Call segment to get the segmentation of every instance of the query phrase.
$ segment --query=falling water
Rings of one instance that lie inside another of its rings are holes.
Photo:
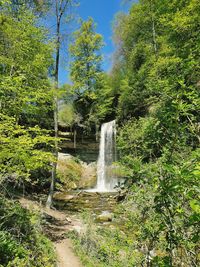
[[[113,121],[106,123],[102,124],[101,131],[100,143],[99,156],[97,164],[97,183],[96,190],[100,192],[107,192],[112,191],[117,183],[117,178],[116,180],[115,174],[113,170],[114,169],[113,162],[116,161],[116,123],[114,119]]]

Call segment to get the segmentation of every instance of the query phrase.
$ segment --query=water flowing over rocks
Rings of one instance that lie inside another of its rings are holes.
[[[106,211],[106,213],[110,212],[111,214],[117,202],[116,198],[117,192],[108,193],[104,193],[79,191],[80,192],[73,191],[66,193],[56,193],[54,196],[55,204],[56,208],[61,210],[65,210],[71,213],[72,214],[80,213],[84,211],[88,211],[92,212],[95,218],[104,212],[104,216]]]

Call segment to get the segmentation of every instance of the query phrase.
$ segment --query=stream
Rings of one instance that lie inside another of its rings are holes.
[[[117,176],[115,167],[113,163],[117,160],[116,143],[116,121],[114,120],[109,122],[102,124],[100,137],[99,152],[97,148],[97,142],[96,144],[89,142],[87,143],[82,140],[76,144],[76,149],[72,150],[72,143],[68,143],[67,147],[67,141],[63,143],[63,147],[62,152],[66,151],[69,155],[73,150],[73,155],[75,155],[80,159],[85,160],[85,162],[90,163],[95,160],[97,163],[97,168],[96,172],[97,180],[96,184],[93,188],[80,190],[72,190],[68,192],[57,192],[55,199],[55,206],[57,209],[65,211],[72,214],[80,214],[84,212],[90,212],[95,219],[102,218],[106,219],[111,220],[111,215],[116,205],[119,192],[115,191],[115,186],[120,183],[121,178]],[[86,181],[89,177],[85,177]]]
[[[67,212],[70,214],[80,214],[85,211],[92,212],[94,216],[100,215],[103,212],[113,212],[115,206],[117,202],[116,197],[119,194],[116,192],[110,192],[102,193],[94,192],[78,191],[80,192],[74,191],[70,191],[72,192],[65,193],[61,193],[57,195],[55,203],[55,207],[59,210],[62,210]],[[59,199],[60,196],[60,201]]]

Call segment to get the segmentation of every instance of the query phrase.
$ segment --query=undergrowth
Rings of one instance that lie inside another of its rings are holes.
[[[16,201],[12,201],[5,198],[4,196],[0,195],[0,267],[52,267],[56,266],[56,259],[55,255],[51,241],[42,234],[42,230],[40,224],[40,218],[39,214],[31,213],[27,210],[21,207],[21,205]]]

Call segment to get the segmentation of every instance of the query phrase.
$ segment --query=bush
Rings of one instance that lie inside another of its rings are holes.
[[[0,266],[11,267],[55,267],[55,256],[52,244],[46,237],[41,234],[40,220],[40,216],[38,214],[32,213],[21,207],[20,204],[15,201],[8,200],[1,195],[0,198]]]

